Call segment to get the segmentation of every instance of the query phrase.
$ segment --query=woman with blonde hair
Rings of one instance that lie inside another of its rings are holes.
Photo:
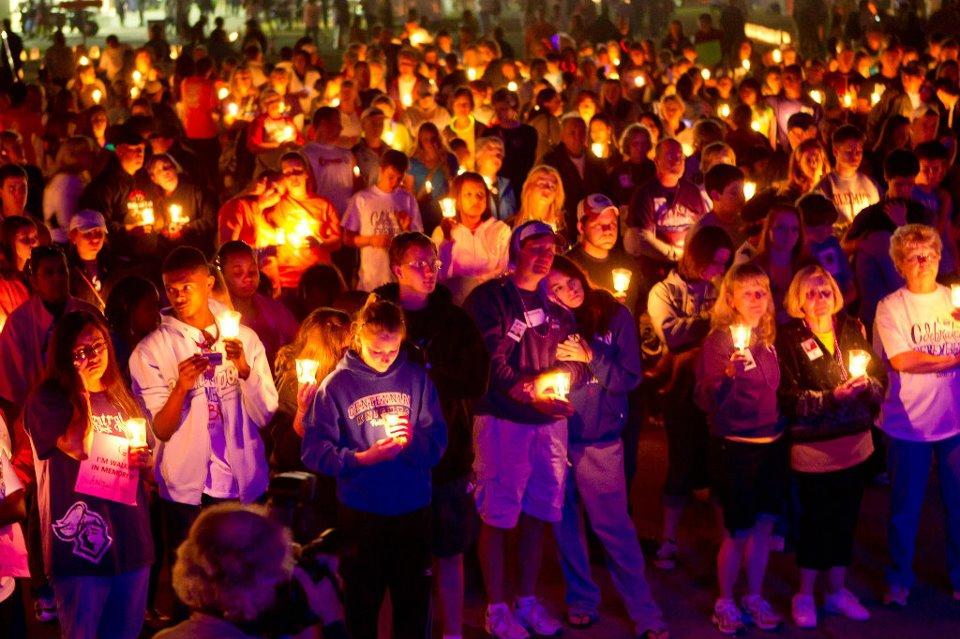
[[[785,200],[777,200],[770,207],[764,222],[757,255],[752,259],[752,263],[762,268],[769,277],[778,324],[786,322],[789,318],[783,305],[784,298],[789,285],[798,269],[813,261],[806,255],[804,231],[801,215],[795,206]]]
[[[936,283],[942,246],[938,230],[926,225],[906,224],[895,231],[890,242],[890,255],[897,270],[906,281],[904,286],[882,299],[878,305],[874,322],[874,342],[890,376],[890,389],[882,406],[879,426],[887,436],[887,465],[891,480],[888,540],[891,563],[886,572],[887,590],[883,598],[885,604],[905,607],[914,578],[912,566],[919,523],[933,458],[935,459],[945,516],[947,544],[946,563],[955,601],[960,601],[960,353],[960,315],[952,303],[950,287]]]
[[[843,313],[844,300],[835,279],[818,264],[799,269],[786,294],[786,310],[792,319],[778,329],[776,345],[781,367],[780,402],[790,433],[790,466],[796,488],[798,514],[796,558],[800,575],[799,589],[792,601],[792,618],[801,629],[817,626],[817,610],[814,591],[818,573],[826,572],[825,610],[855,620],[867,620],[870,614],[845,586],[845,577],[852,558],[853,541],[867,474],[867,462],[874,450],[871,429],[883,399],[888,374],[881,360],[873,353],[861,322]]]
[[[782,619],[762,595],[773,525],[782,508],[786,489],[786,446],[779,412],[777,392],[780,382],[780,369],[774,344],[776,328],[770,280],[760,267],[742,263],[731,268],[724,277],[711,316],[711,332],[704,341],[697,367],[695,399],[708,416],[714,465],[714,494],[720,504],[725,532],[717,557],[719,596],[714,605],[713,622],[722,634],[737,634],[743,630],[745,617],[758,629],[771,630],[781,627]],[[741,567],[745,567],[748,590],[739,607],[734,598],[734,590]]]
[[[457,173],[458,164],[456,157],[448,148],[436,124],[428,121],[422,124],[417,131],[415,145],[411,155],[409,167],[404,178],[405,186],[417,199],[420,209],[425,232],[429,234],[440,222],[441,217],[438,202],[448,196],[453,178]]]
[[[89,173],[93,159],[93,151],[90,139],[82,136],[73,136],[64,141],[58,148],[54,164],[54,173],[43,190],[43,204],[44,222],[51,231],[51,238],[58,243],[65,243],[71,218],[77,212],[80,195],[90,179]]]
[[[512,219],[512,227],[516,228],[527,221],[538,220],[545,222],[553,227],[556,232],[562,231],[564,226],[564,206],[565,196],[562,181],[556,169],[546,165],[537,165],[530,171],[521,193],[519,213]]]

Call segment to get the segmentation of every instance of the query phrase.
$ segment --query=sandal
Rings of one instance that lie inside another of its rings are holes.
[[[586,629],[590,627],[598,620],[598,616],[594,614],[572,611],[568,611],[566,618],[568,625],[576,629]]]

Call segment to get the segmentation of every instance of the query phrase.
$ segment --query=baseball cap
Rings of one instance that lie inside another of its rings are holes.
[[[579,221],[588,216],[598,216],[611,209],[615,214],[619,214],[619,210],[609,197],[602,194],[595,193],[587,196],[579,202],[577,209],[577,220]]]
[[[106,229],[105,219],[102,214],[96,211],[88,209],[84,209],[74,214],[71,218],[69,225],[68,231],[80,230],[82,232],[92,230],[97,228]]]
[[[361,121],[367,120],[369,118],[378,116],[381,117],[385,117],[384,113],[381,109],[374,107],[370,107],[362,112],[361,117]]]
[[[530,220],[515,228],[511,236],[510,247],[509,253],[511,263],[515,260],[517,253],[521,250],[523,242],[537,237],[550,236],[557,240],[557,234],[551,225],[539,220]]]

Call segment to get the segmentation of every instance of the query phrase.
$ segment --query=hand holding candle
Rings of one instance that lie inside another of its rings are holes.
[[[316,378],[319,365],[319,361],[312,359],[296,359],[295,362],[298,383],[302,385],[316,383]]]
[[[409,423],[407,419],[393,413],[383,416],[386,423],[386,432],[387,436],[392,438],[401,446],[405,446],[409,440]]]
[[[124,426],[131,448],[142,448],[147,446],[146,431],[146,419],[142,418],[130,418],[125,421]]]
[[[456,203],[452,197],[448,197],[441,200],[440,201],[442,216],[447,219],[452,219],[456,217]]]
[[[629,288],[632,276],[632,271],[624,268],[614,268],[612,272],[613,287],[617,297],[625,297],[626,293]]]
[[[848,370],[851,378],[855,379],[865,376],[871,357],[867,351],[858,349],[849,350],[848,357],[849,357]]]
[[[555,400],[567,402],[571,383],[571,374],[567,371],[554,371],[543,374],[535,380],[535,394],[538,399]]]
[[[744,351],[749,347],[751,339],[752,331],[751,326],[744,324],[735,324],[730,326],[734,348],[738,351]]]

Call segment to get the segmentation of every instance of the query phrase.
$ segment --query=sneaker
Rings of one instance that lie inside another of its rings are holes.
[[[490,605],[486,608],[484,629],[493,639],[528,639],[529,635],[522,625],[516,619],[506,604],[496,604]]]
[[[562,629],[561,622],[553,618],[536,598],[532,597],[524,601],[517,600],[515,616],[518,622],[534,635],[547,637],[559,635]]]
[[[797,593],[792,599],[791,609],[794,622],[799,628],[815,628],[817,624],[817,611],[815,599],[812,595],[805,595]]]
[[[40,623],[51,623],[57,620],[57,609],[54,597],[46,597],[41,595],[36,597],[34,604],[36,620]]]
[[[867,621],[870,617],[870,612],[861,604],[856,596],[846,588],[842,588],[836,592],[826,594],[824,602],[824,610],[829,613],[841,615],[849,619],[857,621]]]
[[[678,547],[675,540],[665,539],[658,550],[654,557],[653,562],[658,569],[665,570],[672,570],[676,567],[678,551]]]
[[[743,620],[743,616],[740,610],[732,599],[728,600],[718,599],[715,603],[712,621],[719,632],[725,635],[740,635],[746,630]]]
[[[891,584],[883,596],[883,604],[886,606],[896,606],[902,608],[906,606],[909,595],[909,589],[903,586]]]
[[[771,605],[761,596],[755,595],[745,597],[740,601],[744,611],[744,618],[746,623],[754,626],[759,629],[768,631],[777,630],[782,626],[783,620],[781,616],[777,614]]]

